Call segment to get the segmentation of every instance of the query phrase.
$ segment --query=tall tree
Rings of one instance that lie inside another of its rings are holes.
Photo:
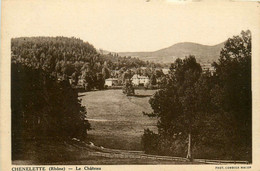
[[[155,115],[157,115],[159,119],[158,125],[160,134],[164,134],[170,136],[177,133],[182,132],[188,137],[188,143],[187,158],[192,159],[191,151],[192,145],[191,137],[194,126],[196,111],[196,97],[195,93],[194,86],[196,82],[199,78],[202,70],[200,65],[196,61],[195,56],[190,56],[182,60],[178,59],[171,65],[170,70],[170,77],[167,84],[163,89],[158,91],[150,100],[150,103],[154,111]]]
[[[248,31],[242,31],[240,35],[228,39],[224,47],[221,52],[220,56],[219,61],[213,64],[216,69],[215,75],[216,75],[217,82],[215,86],[212,91],[212,100],[215,107],[218,111],[218,113],[222,113],[225,118],[230,122],[228,124],[233,128],[227,130],[231,136],[229,138],[236,142],[234,145],[234,149],[238,149],[238,151],[244,151],[243,148],[250,152],[252,143],[252,101],[251,78],[251,33],[248,29]]]
[[[110,72],[108,68],[107,67],[103,67],[102,70],[102,74],[105,80],[106,79],[110,77]]]

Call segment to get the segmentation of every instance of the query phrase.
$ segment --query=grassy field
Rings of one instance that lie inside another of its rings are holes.
[[[141,112],[151,112],[152,110],[148,101],[149,101],[150,96],[154,94],[156,90],[135,90],[136,96],[127,96],[121,92],[123,90],[104,90],[102,91],[94,91],[82,93],[79,93],[79,98],[82,99],[82,103],[87,109],[87,117],[92,126],[92,130],[88,131],[88,137],[95,145],[102,146],[108,148],[122,149],[133,150],[141,150],[141,137],[145,128],[148,128],[156,132],[157,130],[156,126],[157,120],[156,118],[149,118],[148,116],[144,116]]]

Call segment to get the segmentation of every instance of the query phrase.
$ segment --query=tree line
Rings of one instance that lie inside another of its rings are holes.
[[[74,85],[77,85],[80,77],[84,81],[85,89],[90,90],[94,88],[100,89],[104,88],[104,83],[106,78],[113,77],[118,78],[123,82],[123,75],[131,70],[137,72],[141,72],[138,70],[142,67],[154,68],[159,67],[163,67],[159,64],[142,61],[137,58],[127,57],[121,57],[116,54],[102,54],[98,53],[94,46],[80,39],[72,37],[73,38],[61,37],[21,37],[11,39],[11,47],[12,61],[18,62],[30,67],[39,68],[48,73],[57,79],[66,80],[70,78],[73,80]],[[151,73],[147,68],[146,75]]]
[[[178,59],[171,65],[169,75],[165,83],[165,87],[155,93],[149,102],[154,112],[145,115],[158,118],[158,133],[154,133],[148,129],[145,130],[142,139],[143,148],[147,153],[187,157],[191,160],[195,158],[223,159],[252,160],[252,101],[251,78],[251,31],[242,31],[240,35],[229,38],[226,42],[224,47],[221,51],[218,62],[215,62],[211,65],[216,69],[213,73],[206,71],[204,72],[194,56],[190,56],[183,59]]]

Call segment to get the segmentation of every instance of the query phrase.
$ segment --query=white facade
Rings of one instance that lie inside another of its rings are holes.
[[[214,72],[215,69],[213,69],[215,68],[210,65],[212,64],[201,64],[202,70],[204,72],[208,70],[211,72]]]
[[[105,80],[105,85],[110,87],[115,85],[118,84],[118,79],[114,78],[109,78]]]
[[[169,72],[170,70],[166,68],[163,68],[162,71],[165,75],[169,74]]]
[[[81,79],[81,77],[78,81],[78,85],[83,86],[84,84],[84,79]]]
[[[141,76],[136,74],[131,78],[133,84],[138,86],[139,85],[144,85],[149,83],[149,78],[145,76]]]

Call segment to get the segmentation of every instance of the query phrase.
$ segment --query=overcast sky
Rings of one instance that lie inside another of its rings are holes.
[[[179,42],[194,42],[209,45],[214,45],[222,42],[229,37],[239,34],[242,30],[251,29],[256,21],[250,14],[252,9],[257,11],[257,7],[252,8],[253,3],[240,3],[236,2],[230,3],[207,3],[203,2],[183,3],[174,3],[170,1],[162,0],[151,0],[147,2],[144,0],[134,0],[128,1],[110,0],[92,1],[88,0],[82,1],[78,0],[72,1],[55,1],[47,0],[47,2],[41,1],[30,1],[32,0],[22,1],[12,0],[6,4],[9,13],[7,20],[10,25],[9,30],[13,37],[28,36],[58,36],[77,37],[89,42],[97,48],[116,52],[123,51],[152,51],[167,47]]]

